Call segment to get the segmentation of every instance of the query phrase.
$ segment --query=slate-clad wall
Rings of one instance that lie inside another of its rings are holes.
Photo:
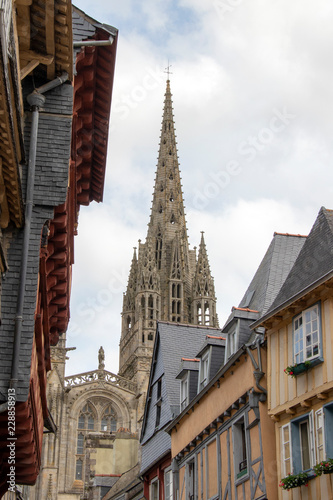
[[[248,342],[252,332],[250,329],[249,325],[254,321],[252,320],[240,319],[239,329],[239,333],[237,349]]]
[[[17,393],[17,401],[27,401],[29,390],[32,346],[34,331],[34,316],[36,304],[38,280],[40,243],[42,228],[46,220],[54,218],[54,207],[62,204],[66,200],[70,154],[71,130],[71,116],[73,104],[73,95],[71,85],[65,84],[45,94],[46,102],[44,109],[40,113],[40,124],[38,132],[34,202],[29,245],[28,270],[26,283],[19,366],[19,379]],[[0,348],[0,397],[2,401],[7,399],[7,391],[11,373],[11,366],[15,321],[22,255],[23,229],[13,231],[8,238],[8,270],[2,282],[1,305]],[[26,158],[29,159],[30,115],[27,111],[25,122],[25,136]],[[26,188],[27,166],[22,166],[23,178],[22,185],[25,194]]]
[[[210,367],[209,380],[214,376],[221,367],[224,362],[224,359],[225,347],[213,345],[212,347],[211,358]]]
[[[189,382],[189,401],[193,401],[191,400],[197,395],[198,391],[198,381],[199,371],[197,370],[192,370],[190,371]]]

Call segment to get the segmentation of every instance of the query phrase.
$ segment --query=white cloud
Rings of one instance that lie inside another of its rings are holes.
[[[70,373],[96,368],[99,345],[106,348],[107,369],[117,371],[121,305],[133,251],[138,239],[145,239],[150,212],[166,78],[164,71],[169,58],[180,164],[191,246],[199,244],[200,231],[204,230],[211,267],[215,279],[220,320],[223,324],[232,306],[239,303],[275,232],[308,233],[322,205],[333,209],[333,123],[329,106],[333,99],[331,54],[333,7],[329,0],[318,0],[316,4],[302,1],[226,0],[222,2],[193,0],[136,2],[132,0],[121,2],[97,0],[93,3],[79,0],[75,3],[92,17],[120,28],[111,118],[112,128],[110,137],[104,203],[81,210],[78,236],[75,240],[75,260],[71,306],[73,327],[69,334],[69,344],[78,346],[67,367]],[[278,131],[270,130],[276,111],[294,116]],[[222,15],[216,6],[229,3],[230,9]],[[239,167],[230,170],[231,161]]]

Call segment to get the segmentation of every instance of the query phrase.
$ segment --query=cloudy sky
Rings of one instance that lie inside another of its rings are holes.
[[[75,241],[75,259],[71,305],[71,321],[67,336],[67,345],[78,348],[70,354],[67,375],[97,368],[97,351],[102,344],[106,352],[106,369],[117,374],[122,295],[125,290],[134,246],[146,237],[155,175],[168,60],[171,65],[171,86],[190,245],[197,246],[200,240],[200,231],[204,231],[212,273],[215,279],[219,319],[221,327],[233,306],[239,303],[275,232],[308,234],[321,206],[333,209],[333,120],[332,116],[333,86],[332,48],[333,44],[333,3],[329,0],[203,0],[76,0],[75,5],[97,20],[118,27],[119,35],[113,96],[104,202],[80,210],[79,234]]]

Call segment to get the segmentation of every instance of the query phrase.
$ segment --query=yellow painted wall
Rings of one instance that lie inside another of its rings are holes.
[[[273,413],[282,411],[292,405],[294,405],[303,400],[305,394],[307,399],[314,397],[318,392],[325,391],[329,387],[333,387],[333,365],[332,361],[333,349],[333,335],[330,334],[333,330],[333,302],[331,298],[327,298],[322,301],[321,313],[322,317],[322,337],[324,362],[312,368],[306,372],[294,378],[285,374],[284,370],[286,367],[294,364],[293,357],[293,344],[292,321],[293,316],[290,315],[278,329],[272,330],[268,333],[268,345],[269,359],[268,368],[269,392],[268,409]],[[305,307],[309,307],[318,300],[313,300],[311,304],[310,301]]]
[[[174,457],[206,427],[230,406],[242,395],[253,386],[253,365],[248,357],[246,362],[242,356],[242,361],[236,365],[234,369],[230,369],[222,380],[219,389],[216,385],[200,400],[200,404],[195,406],[195,411],[186,416],[182,420],[182,425],[177,427],[177,432],[172,431],[172,456]]]

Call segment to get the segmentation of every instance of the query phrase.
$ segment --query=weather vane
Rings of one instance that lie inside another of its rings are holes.
[[[169,79],[169,75],[174,73],[170,72],[170,69],[172,65],[169,64],[169,60],[168,62],[168,66],[166,67],[164,72],[167,73],[168,77],[168,81]]]

